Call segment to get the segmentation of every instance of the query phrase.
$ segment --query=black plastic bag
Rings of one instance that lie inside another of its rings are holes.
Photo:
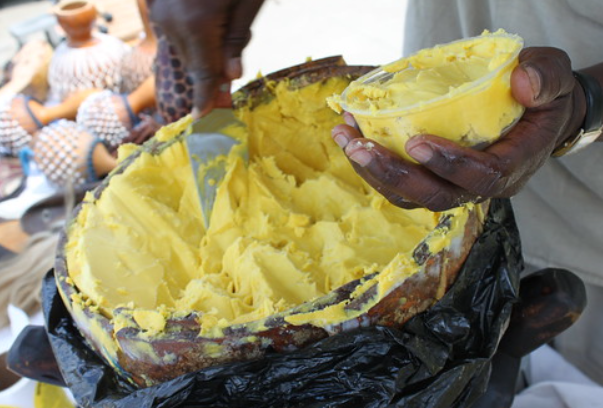
[[[468,407],[484,393],[489,379],[490,363],[510,318],[512,307],[518,296],[519,274],[523,266],[518,233],[509,200],[493,200],[483,232],[474,245],[456,281],[446,295],[433,307],[409,320],[401,330],[379,327],[361,329],[327,338],[299,351],[283,354],[273,353],[260,360],[222,365],[201,370],[146,389],[137,389],[119,378],[87,345],[75,327],[58,294],[52,273],[46,276],[43,291],[43,301],[49,338],[64,378],[79,404],[84,407],[138,408],[197,407],[414,407],[429,408]]]

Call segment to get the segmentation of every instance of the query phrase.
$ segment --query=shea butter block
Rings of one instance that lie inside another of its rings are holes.
[[[384,66],[363,76],[349,85],[342,94],[337,94],[328,99],[329,105],[338,112],[344,110],[353,114],[365,137],[370,138],[409,160],[404,146],[408,139],[418,134],[432,134],[452,140],[464,146],[483,147],[495,141],[522,116],[524,108],[512,97],[510,86],[511,73],[518,63],[518,55],[523,45],[523,39],[500,30],[494,33],[486,32],[479,36],[421,50],[415,54]]]

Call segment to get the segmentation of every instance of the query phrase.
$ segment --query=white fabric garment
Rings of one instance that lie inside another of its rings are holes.
[[[43,174],[32,161],[29,168],[30,173],[25,182],[25,187],[22,193],[17,196],[17,197],[0,202],[0,217],[9,220],[17,220],[32,206],[38,202],[51,196],[60,191],[59,188],[51,184],[44,174]]]
[[[550,159],[513,200],[516,216],[522,239],[524,257],[528,263],[538,268],[550,266],[565,268],[578,274],[588,286],[589,304],[584,315],[571,329],[556,340],[557,348],[571,361],[592,378],[603,384],[603,272],[603,142],[597,142],[577,154],[558,159]],[[501,28],[524,37],[527,46],[555,46],[569,53],[574,70],[603,62],[603,0],[409,0],[405,29],[405,56],[421,48],[479,34],[485,29],[494,30]]]
[[[603,387],[599,386],[570,364],[564,358],[551,348],[545,345],[538,349],[529,356],[527,375],[528,381],[533,385],[527,388],[516,396],[512,408],[603,408]]]
[[[19,334],[27,325],[31,324],[42,325],[43,321],[42,311],[30,318],[24,311],[9,304],[8,313],[10,321],[10,326],[0,329],[0,354],[8,352],[12,344]],[[0,390],[0,407],[5,406],[23,408],[34,408],[35,381],[30,380],[26,378],[22,378],[12,386],[6,389]]]

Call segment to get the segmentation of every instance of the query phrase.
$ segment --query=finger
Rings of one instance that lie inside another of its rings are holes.
[[[193,110],[191,113],[194,119],[196,119],[207,115],[215,108],[215,98],[218,92],[219,82],[218,78],[215,76],[203,76],[203,73],[191,73],[193,80]]]
[[[212,34],[204,35],[202,40],[194,36],[189,39],[186,47],[189,53],[187,60],[187,67],[190,75],[193,81],[193,89],[194,95],[193,104],[202,116],[210,111],[213,107],[213,102],[218,93],[219,86],[223,79],[223,52],[221,40],[223,33],[223,29],[216,28],[211,30]]]
[[[490,197],[499,195],[505,188],[507,183],[505,170],[506,166],[501,163],[495,155],[486,152],[462,147],[449,140],[430,135],[419,135],[409,140],[406,144],[408,154],[435,174],[444,179],[479,197]]]
[[[571,67],[571,62],[567,54],[561,50],[549,47],[531,47],[523,50],[519,56],[519,65],[513,72],[511,78],[511,86],[513,97],[525,107],[537,107],[548,103],[561,96],[569,94],[573,90],[574,82]]]
[[[357,129],[359,129],[359,127],[355,119],[352,114],[348,112],[344,112],[343,115],[342,115],[346,124]]]
[[[559,124],[557,115],[551,115],[547,112],[527,110],[522,120],[506,136],[482,151],[460,146],[451,141],[431,135],[421,135],[410,139],[406,144],[408,154],[431,171],[442,178],[476,196],[483,197],[508,197],[514,195],[551,153]]]
[[[243,49],[246,47],[251,38],[251,25],[264,1],[262,0],[238,0],[232,7],[230,21],[225,34],[224,41],[224,55],[225,77],[231,80],[242,77],[242,66],[241,57]]]
[[[219,84],[218,90],[218,94],[214,100],[214,108],[232,108],[231,82],[227,81],[224,81]]]
[[[434,174],[422,166],[408,162],[371,140],[362,138],[358,130],[348,125],[339,125],[333,129],[332,136],[339,146],[343,148],[357,173],[370,185],[374,188],[393,204],[403,208],[425,207],[433,211],[440,211],[456,207],[468,201],[476,201],[480,198],[467,192]]]
[[[349,143],[345,150],[346,155],[351,159],[358,174],[389,201],[396,206],[407,208],[425,207],[433,211],[441,211],[456,207],[470,201],[475,202],[481,198],[469,193],[431,172],[424,167],[404,160],[400,157],[371,140],[365,139],[355,139]]]
[[[332,133],[332,137],[339,147],[343,149],[348,145],[350,141],[354,139],[358,139],[363,137],[359,130],[349,125],[338,125],[333,128]]]

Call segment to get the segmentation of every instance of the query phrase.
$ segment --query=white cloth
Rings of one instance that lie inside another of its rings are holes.
[[[551,159],[513,200],[517,221],[521,234],[524,257],[528,263],[540,268],[551,266],[565,268],[578,274],[588,286],[589,302],[585,315],[566,333],[558,337],[557,344],[563,355],[594,379],[603,384],[603,297],[603,143],[595,143],[582,152],[560,159]],[[484,29],[495,30],[499,28],[521,35],[525,40],[526,46],[554,46],[568,52],[575,70],[603,62],[603,0],[409,0],[405,29],[405,55],[429,46],[481,33]]]
[[[29,208],[38,202],[55,194],[60,191],[58,187],[52,185],[43,173],[38,169],[33,161],[30,165],[30,175],[26,178],[24,190],[17,197],[0,202],[0,217],[9,220],[16,220],[23,216]]]
[[[530,355],[527,372],[528,381],[533,385],[527,388],[516,396],[512,408],[603,408],[603,388],[592,381],[569,363],[560,355],[550,347],[545,345],[538,349]]]
[[[41,311],[30,318],[25,312],[20,309],[10,305],[8,309],[8,313],[11,324],[10,326],[0,329],[0,354],[7,352],[21,331],[29,324],[43,324],[43,317]],[[36,382],[25,378],[23,378],[12,386],[4,390],[0,390],[0,406],[6,406],[22,408],[34,408],[34,395]]]

